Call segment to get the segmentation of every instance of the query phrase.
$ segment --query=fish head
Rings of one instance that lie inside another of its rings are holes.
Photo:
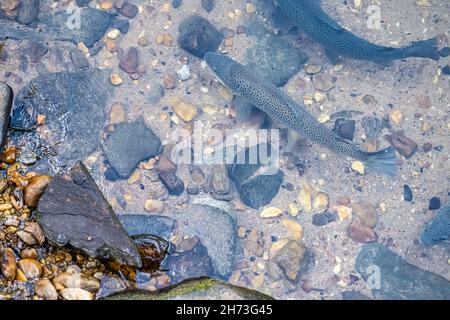
[[[230,76],[232,68],[237,63],[232,59],[225,55],[212,52],[207,52],[204,57],[206,63],[216,76],[225,86],[229,87],[233,84]]]

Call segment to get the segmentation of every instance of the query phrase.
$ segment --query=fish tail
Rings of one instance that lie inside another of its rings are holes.
[[[450,55],[450,48],[444,48],[439,51],[437,38],[433,38],[426,40],[413,42],[410,46],[403,49],[405,57],[413,57],[428,58],[434,60],[438,60],[442,57],[446,57],[446,56]]]
[[[392,177],[396,175],[397,167],[397,159],[395,149],[391,147],[385,149],[378,152],[372,153],[364,153],[365,157],[364,164],[370,169],[384,175]]]

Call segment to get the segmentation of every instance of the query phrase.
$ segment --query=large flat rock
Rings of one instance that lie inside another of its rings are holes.
[[[407,262],[400,256],[381,244],[375,243],[371,243],[363,246],[356,260],[356,271],[361,274],[364,280],[372,285],[372,293],[375,299],[394,300],[446,300],[450,299],[450,281],[443,277],[433,273],[424,270]]]
[[[68,174],[59,174],[55,176],[40,200],[38,207],[38,221],[49,240],[61,246],[70,245],[81,250],[90,256],[116,261],[134,266],[142,266],[142,262],[136,247],[122,226],[113,210],[104,197],[82,162],[78,162]]]

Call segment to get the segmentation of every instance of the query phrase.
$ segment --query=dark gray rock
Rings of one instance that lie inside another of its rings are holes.
[[[158,155],[161,151],[161,140],[155,135],[151,129],[146,126],[142,119],[129,123],[119,123],[115,125],[114,132],[110,135],[101,143],[106,157],[111,165],[116,171],[121,178],[125,178],[129,177],[138,164],[144,160]]]
[[[379,118],[371,116],[367,116],[362,119],[362,125],[366,134],[367,137],[371,139],[375,139],[379,137],[383,129],[383,125],[381,120]]]
[[[30,24],[35,21],[38,17],[39,13],[39,10],[40,0],[20,0],[18,8],[16,17],[16,21],[22,24],[26,25]]]
[[[198,237],[203,245],[207,248],[208,254],[211,258],[216,273],[221,277],[228,278],[233,270],[237,249],[235,212],[228,203],[211,199],[196,199],[196,203],[181,211],[173,214],[173,218],[177,220],[180,230],[180,234],[190,237]]]
[[[2,149],[6,138],[9,125],[13,99],[13,92],[10,86],[5,83],[0,81],[0,150]]]
[[[215,0],[201,0],[201,4],[203,8],[204,9],[208,12],[211,12],[213,9],[215,4]]]
[[[356,260],[356,270],[362,277],[366,281],[372,286],[372,293],[375,299],[392,300],[446,300],[450,299],[450,281],[441,276],[421,269],[405,261],[398,255],[379,243],[371,243],[363,246]],[[379,270],[380,282],[377,284],[377,279],[378,272],[375,270]]]
[[[435,218],[431,222],[427,224],[421,236],[421,243],[427,246],[435,245],[450,238],[450,207],[444,207],[438,211]]]
[[[119,67],[123,70],[130,74],[136,73],[138,68],[139,62],[139,55],[138,50],[134,47],[130,47],[126,52],[121,58],[120,60]]]
[[[69,72],[63,72],[41,75],[30,81],[28,85],[21,89],[14,101],[14,108],[12,120],[12,126],[29,128],[33,126],[37,115],[42,114],[46,116],[46,126],[58,143],[56,146],[45,141],[38,141],[44,146],[53,150],[57,155],[58,163],[63,166],[74,160],[82,159],[97,149],[100,138],[100,133],[106,120],[105,108],[113,87],[109,82],[109,74],[108,70],[90,69],[85,71]],[[33,140],[28,137],[26,144]]]
[[[175,7],[175,9],[181,6],[182,2],[182,0],[172,0],[171,2],[174,9]]]
[[[0,19],[0,40],[10,39],[23,40],[33,39],[33,41],[69,41],[75,44],[82,42],[89,48],[93,47],[96,42],[101,39],[110,25],[111,20],[111,16],[108,12],[88,7],[83,7],[81,11],[78,27],[77,20],[73,18],[74,13],[69,14],[65,10],[59,11],[54,14],[50,14],[40,18],[40,24],[39,29],[34,29],[26,26],[20,25],[6,19]],[[70,28],[67,26],[69,22]]]
[[[264,40],[258,42],[254,47],[247,49],[244,61],[245,64],[258,70],[262,76],[273,83],[278,86],[283,86],[288,82],[290,78],[298,72],[307,61],[308,58],[304,52],[297,49],[281,38],[276,36],[269,37],[264,37]]]
[[[354,120],[349,120],[342,118],[337,118],[335,122],[334,131],[341,137],[352,141],[354,137],[356,121]]]
[[[142,261],[135,245],[127,235],[111,207],[108,203],[83,164],[79,161],[73,168],[68,175],[60,174],[56,175],[45,191],[39,202],[37,219],[45,234],[47,239],[60,246],[70,245],[81,250],[90,256],[113,260],[133,266],[142,266]]]
[[[81,7],[86,5],[92,0],[76,0],[76,2],[77,6]]]
[[[327,224],[338,220],[338,218],[337,214],[329,212],[323,212],[325,213],[314,214],[312,218],[312,224],[316,226],[324,226]]]
[[[87,59],[81,51],[77,49],[73,49],[69,52],[71,60],[75,67],[79,69],[84,69],[89,67],[89,63]]]
[[[178,196],[182,194],[184,192],[185,186],[183,181],[177,176],[175,171],[168,170],[166,171],[160,171],[159,173],[159,177],[162,183],[166,188],[168,191],[170,195]]]
[[[121,33],[126,34],[128,33],[129,29],[129,21],[126,19],[121,19],[114,16],[111,21],[111,26],[114,28],[118,29]]]
[[[136,16],[138,12],[138,8],[134,5],[127,2],[125,2],[118,10],[118,12],[126,17],[131,19],[135,17]]]
[[[168,270],[167,273],[171,279],[171,283],[174,284],[190,279],[210,276],[213,277],[215,272],[211,259],[206,248],[198,238],[191,238],[183,241],[193,240],[196,242],[192,248],[181,252],[177,247],[177,251],[167,256],[162,265],[161,264],[161,269]]]
[[[234,159],[235,164],[227,166],[230,179],[234,182],[242,200],[245,204],[253,208],[257,209],[270,203],[277,194],[283,180],[284,173],[278,169],[273,172],[274,169],[260,163],[258,155],[258,164],[237,163],[238,156]],[[245,155],[245,159],[249,159],[249,154],[251,153],[260,154],[260,146],[256,146],[242,151]]]
[[[207,20],[199,16],[194,15],[187,18],[182,21],[179,26],[179,30],[180,34],[178,38],[178,43],[180,47],[197,57],[202,58],[207,51],[216,51],[223,39],[223,34]]]
[[[172,234],[172,230],[174,226],[175,220],[169,217],[153,215],[141,214],[125,214],[118,217],[123,226],[129,236],[144,235],[152,235],[157,236],[164,239],[169,240]]]

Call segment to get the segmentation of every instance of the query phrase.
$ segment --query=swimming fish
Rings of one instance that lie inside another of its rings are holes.
[[[250,103],[270,116],[276,121],[299,133],[302,136],[331,150],[338,154],[346,156],[362,161],[368,168],[385,175],[392,176],[396,174],[397,164],[395,150],[391,147],[375,153],[368,153],[361,150],[356,146],[338,136],[337,134],[319,122],[309,113],[305,107],[300,105],[269,81],[263,78],[258,71],[240,64],[229,57],[218,53],[208,52],[204,57],[206,63],[222,83],[230,89],[237,96],[245,97]]]
[[[382,62],[413,57],[427,58],[436,60],[450,55],[450,48],[447,47],[439,50],[437,38],[422,41],[412,42],[410,46],[399,48],[390,47],[374,44],[352,33],[344,28],[323,11],[320,5],[320,0],[275,0],[281,9],[293,22],[298,27],[314,40],[322,44],[326,49],[328,56],[333,60],[340,55],[349,57],[360,60],[369,60],[377,62]]]
[[[425,246],[429,246],[434,245],[442,241],[450,239],[450,206],[447,206],[440,209],[437,214],[435,218],[426,226],[421,236],[421,243],[425,245]]]

